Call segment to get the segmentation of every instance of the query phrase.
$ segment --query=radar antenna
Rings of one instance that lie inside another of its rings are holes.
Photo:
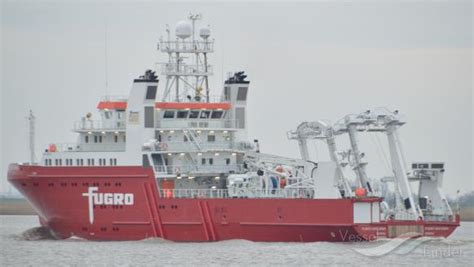
[[[208,63],[208,53],[212,53],[214,40],[210,40],[210,31],[209,27],[201,27],[199,31],[199,36],[196,36],[197,21],[203,17],[199,14],[189,14],[188,20],[181,21],[176,24],[175,33],[176,39],[171,41],[170,31],[167,26],[167,40],[160,39],[159,51],[168,54],[168,63],[162,63],[161,73],[166,76],[166,87],[162,97],[162,101],[168,101],[173,100],[177,102],[191,101],[192,102],[210,102],[208,76],[212,75],[212,68]],[[172,93],[173,88],[175,92],[173,97]],[[202,96],[205,92],[205,97]]]

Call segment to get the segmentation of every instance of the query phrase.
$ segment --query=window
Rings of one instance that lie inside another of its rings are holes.
[[[102,143],[103,137],[101,136],[103,135],[99,136],[99,143]]]
[[[178,111],[177,114],[177,118],[187,118],[189,111]]]
[[[117,118],[120,119],[123,117],[123,113],[124,112],[120,111],[118,112],[117,113]]]
[[[105,111],[104,114],[106,119],[110,119],[111,116],[111,112],[107,111]]]
[[[80,165],[83,166],[84,164],[84,160],[82,159],[80,159]]]
[[[85,137],[85,143],[88,143],[89,141],[89,137],[87,134]]]
[[[183,141],[186,142],[188,141],[188,139],[186,135],[183,136]]]
[[[117,143],[118,141],[118,137],[116,134],[114,137],[114,142]]]
[[[112,167],[113,163],[113,159],[111,157],[109,160],[109,165],[111,165]]]
[[[192,112],[191,110],[189,117],[190,119],[194,119],[198,118],[199,114],[199,111],[195,110],[193,110]]]
[[[223,111],[213,111],[211,117],[213,119],[220,119],[222,116],[223,115]]]
[[[231,160],[229,159],[231,158],[226,158],[225,162],[226,160],[226,165],[230,165]]]
[[[245,108],[239,107],[235,109],[235,116],[237,125],[235,126],[238,128],[245,128]]]
[[[144,123],[144,127],[147,128],[154,128],[154,115],[155,111],[154,107],[145,107],[144,110],[144,117],[145,115]]]
[[[208,142],[215,142],[216,138],[216,136],[214,135],[208,135]]]
[[[207,118],[205,119],[210,118],[210,115],[211,111],[202,111],[201,114],[200,118]]]
[[[150,167],[150,163],[147,155],[145,154],[143,154],[142,157],[142,163],[143,167]]]
[[[163,117],[167,119],[174,118],[174,113],[176,112],[172,111],[168,111],[170,110],[166,111],[165,110],[164,115]]]
[[[213,165],[213,158],[209,158],[209,165]]]
[[[91,159],[90,163],[91,161],[90,165],[93,166],[95,165],[95,159]]]
[[[156,96],[157,88],[157,86],[148,86],[147,89],[146,95],[146,99],[149,99],[154,100]]]
[[[230,87],[225,87],[224,90],[224,100],[226,101],[230,101]]]
[[[98,141],[98,136],[96,135],[94,135],[94,142],[97,143]]]
[[[206,164],[206,159],[204,158],[201,159],[201,164],[204,165]]]
[[[123,138],[123,142],[126,142],[126,136],[124,134]]]
[[[239,87],[238,89],[237,100],[240,101],[245,101],[247,96],[248,87]]]
[[[62,166],[62,159],[59,159],[59,165]]]
[[[80,166],[80,159],[76,159],[76,165],[79,166]]]

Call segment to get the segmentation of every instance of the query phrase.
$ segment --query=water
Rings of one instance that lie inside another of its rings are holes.
[[[353,249],[378,246],[388,241],[378,241],[370,243],[328,243],[324,242],[306,243],[260,243],[241,240],[224,241],[212,243],[178,243],[156,239],[151,239],[139,241],[115,242],[93,242],[80,239],[56,240],[40,240],[30,241],[25,239],[35,239],[35,235],[42,237],[41,233],[25,231],[39,225],[36,216],[0,216],[0,266],[83,266],[109,266],[113,265],[126,266],[130,265],[165,266],[246,266],[250,265],[267,266],[275,265],[294,266],[374,264],[394,265],[441,266],[470,266],[474,260],[474,222],[464,222],[449,239],[432,239],[420,245],[414,250],[405,255],[397,254],[396,250],[386,255],[377,257],[369,257],[358,253]]]

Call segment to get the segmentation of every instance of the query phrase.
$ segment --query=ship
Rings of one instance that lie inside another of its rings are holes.
[[[223,83],[220,96],[211,95],[209,79],[214,71],[208,59],[215,49],[209,26],[203,26],[201,15],[191,13],[187,19],[177,23],[174,33],[166,26],[166,37],[159,38],[157,50],[167,56],[167,61],[160,64],[162,82],[158,91],[159,79],[156,71],[148,70],[134,80],[128,96],[103,96],[98,105],[96,114],[88,113],[72,126],[78,137],[76,143],[52,143],[45,149],[39,162],[35,162],[34,150],[30,162],[9,164],[8,180],[29,202],[38,214],[40,224],[59,239],[77,237],[92,240],[135,240],[158,238],[181,242],[208,242],[235,239],[268,242],[343,242],[366,241],[409,235],[413,236],[448,237],[460,224],[460,216],[450,206],[442,190],[446,163],[421,161],[407,164],[398,131],[406,122],[398,111],[377,108],[346,116],[334,123],[324,120],[305,121],[287,133],[287,137],[298,144],[301,157],[293,158],[263,153],[257,140],[250,140],[247,134],[248,121],[254,119],[247,111],[247,97],[250,91],[250,83],[244,70],[229,74]],[[359,141],[359,135],[385,134],[389,153],[390,175],[378,178],[369,177],[367,173],[369,166]],[[309,157],[308,142],[323,142],[327,148],[330,160],[314,162]],[[384,195],[381,184],[394,186],[396,200],[389,202]],[[349,138],[350,146],[344,149],[336,147],[340,138]],[[30,115],[30,123],[34,128],[34,116]]]

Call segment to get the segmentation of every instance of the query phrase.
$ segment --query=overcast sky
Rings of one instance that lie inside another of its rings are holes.
[[[203,23],[211,25],[212,34],[216,41],[216,52],[209,58],[216,68],[210,84],[214,94],[220,94],[223,78],[227,72],[245,70],[250,80],[248,125],[250,139],[259,138],[263,152],[296,157],[299,153],[296,142],[286,140],[286,131],[294,128],[302,121],[325,119],[336,120],[349,113],[360,112],[368,108],[386,106],[405,114],[408,122],[400,131],[408,161],[446,161],[445,190],[452,195],[459,189],[463,192],[473,189],[473,140],[472,1],[448,1],[444,2],[422,1],[352,1],[230,3],[143,2],[99,3],[88,1],[42,2],[2,1],[1,22],[1,184],[1,193],[9,190],[6,177],[8,163],[28,161],[28,130],[26,117],[30,108],[37,115],[36,144],[38,160],[49,143],[75,142],[77,136],[71,130],[74,121],[95,108],[100,96],[105,95],[105,25],[108,25],[108,57],[109,95],[128,95],[132,80],[148,68],[155,68],[155,63],[165,61],[167,56],[156,53],[156,42],[165,32],[165,24],[174,25],[191,11],[203,14]],[[367,153],[369,177],[377,177],[389,174],[387,165],[381,159],[388,149],[374,149],[374,142],[387,140],[382,136],[362,138],[362,150]],[[323,144],[316,144],[311,153],[314,160],[328,159]],[[339,149],[347,148],[347,138],[339,138]]]

